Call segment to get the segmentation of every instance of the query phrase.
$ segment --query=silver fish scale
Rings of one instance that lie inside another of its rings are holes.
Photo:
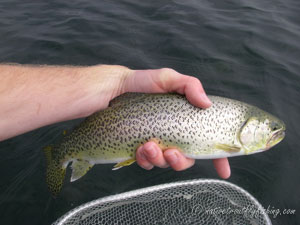
[[[134,157],[135,149],[140,145],[152,139],[156,140],[165,148],[172,147],[176,147],[182,150],[185,155],[197,158],[197,155],[212,154],[223,151],[215,149],[215,143],[241,146],[237,139],[237,135],[242,125],[251,111],[252,106],[230,99],[214,96],[208,96],[214,104],[208,109],[201,109],[190,104],[185,97],[177,94],[152,94],[130,93],[121,96],[112,101],[110,107],[91,116],[69,135],[61,145],[64,150],[59,154],[63,154],[66,161],[70,157],[74,157],[90,159],[90,158],[103,160],[124,159]],[[68,152],[66,155],[62,152]]]
[[[129,134],[135,134],[137,130],[133,130],[136,126],[141,128],[143,132],[143,142],[153,138],[160,140],[165,147],[175,146],[179,147],[187,155],[209,154],[213,151],[221,151],[214,149],[214,145],[218,143],[241,146],[236,137],[242,125],[245,121],[248,113],[251,106],[243,104],[237,101],[215,96],[209,96],[213,102],[213,106],[208,109],[201,109],[194,106],[187,102],[186,98],[180,95],[155,95],[139,94],[143,96],[134,101],[131,96],[130,107],[124,103],[122,106],[122,114],[129,115],[128,121],[120,120],[117,126],[123,128]],[[133,137],[136,144],[139,140]]]

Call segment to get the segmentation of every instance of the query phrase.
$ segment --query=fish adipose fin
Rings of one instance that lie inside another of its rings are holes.
[[[239,147],[234,145],[220,144],[219,143],[215,145],[215,148],[220,149],[227,152],[238,152],[242,149]]]
[[[133,158],[126,160],[119,163],[115,165],[114,166],[112,170],[116,170],[121,168],[125,166],[128,166],[132,164],[137,160]]]
[[[70,181],[73,182],[77,180],[83,176],[92,168],[94,164],[93,164],[86,160],[82,160],[78,159],[73,161],[71,166],[72,170],[72,173]]]
[[[44,148],[44,152],[46,157],[47,164],[46,175],[46,181],[48,185],[48,187],[53,196],[56,197],[60,191],[63,183],[66,172],[66,169],[61,166],[56,160],[53,160],[52,155],[52,149],[54,149],[50,146],[48,146]]]

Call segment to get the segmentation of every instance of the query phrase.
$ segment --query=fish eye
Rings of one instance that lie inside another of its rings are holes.
[[[277,123],[273,122],[272,122],[270,127],[272,131],[275,131],[281,128],[279,126]]]

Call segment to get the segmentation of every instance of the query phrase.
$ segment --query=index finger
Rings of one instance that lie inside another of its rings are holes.
[[[214,159],[213,162],[215,168],[218,174],[221,178],[226,179],[230,177],[231,172],[229,162],[227,158],[220,158],[218,159]]]

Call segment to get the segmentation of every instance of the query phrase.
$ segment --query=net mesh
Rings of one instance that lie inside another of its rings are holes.
[[[106,224],[164,224],[233,224],[254,225],[271,224],[270,219],[258,201],[247,192],[241,188],[228,182],[216,180],[199,179],[201,180],[195,180],[165,184],[136,190],[103,198],[87,203],[72,210],[56,221],[55,225],[78,224],[83,225]]]

